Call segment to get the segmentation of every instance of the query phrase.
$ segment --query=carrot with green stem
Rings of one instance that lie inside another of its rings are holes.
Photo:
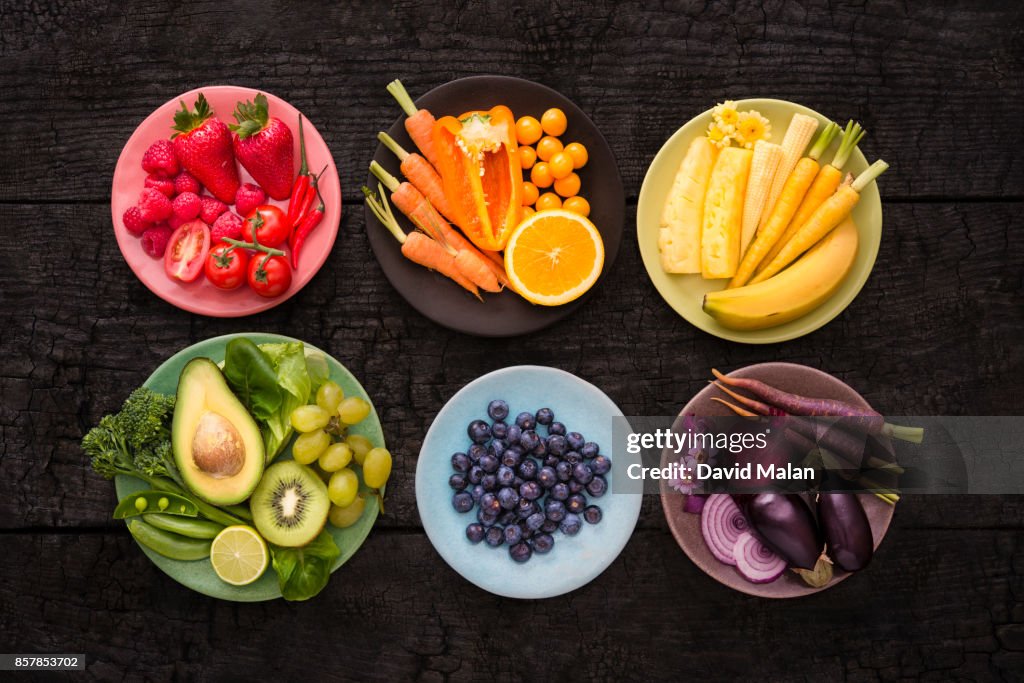
[[[388,92],[393,96],[406,115],[405,127],[410,137],[432,166],[438,167],[438,156],[435,150],[433,139],[434,117],[429,111],[416,107],[400,80],[396,79],[387,85]]]
[[[451,279],[474,295],[477,299],[481,299],[477,286],[459,271],[454,258],[440,243],[421,232],[415,231],[407,235],[401,229],[387,201],[383,186],[379,185],[379,196],[366,186],[362,188],[367,203],[376,217],[389,231],[401,245],[401,253],[411,261],[429,269],[434,270]]]
[[[442,179],[436,170],[424,157],[419,154],[408,152],[384,131],[378,133],[378,140],[397,156],[400,162],[400,170],[409,182],[424,195],[445,218],[455,225],[453,214],[444,191]]]
[[[830,197],[818,207],[762,272],[755,276],[749,283],[755,284],[774,276],[822,239],[851,214],[860,199],[860,194],[867,186],[888,169],[888,163],[878,159],[862,173],[849,185],[843,185]]]

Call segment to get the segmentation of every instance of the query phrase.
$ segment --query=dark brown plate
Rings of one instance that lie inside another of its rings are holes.
[[[436,117],[487,109],[500,104],[508,106],[516,117],[531,115],[539,118],[544,111],[553,107],[561,108],[568,118],[568,129],[561,138],[564,143],[581,142],[589,150],[589,162],[579,172],[582,187],[581,193],[591,204],[590,219],[601,233],[605,248],[605,261],[601,278],[610,270],[620,246],[624,223],[624,196],[622,182],[614,156],[605,139],[594,124],[580,108],[561,94],[545,86],[518,78],[499,76],[474,76],[453,81],[435,88],[415,101],[418,107],[427,109]],[[370,244],[388,280],[415,309],[438,324],[460,332],[487,337],[509,337],[537,331],[555,323],[575,311],[595,289],[573,302],[559,307],[534,306],[510,291],[494,294],[483,293],[483,302],[477,301],[457,284],[403,258],[397,242],[366,207],[365,218]],[[396,177],[401,177],[397,158],[380,144],[373,158]],[[404,148],[414,152],[416,148],[406,133],[402,114],[387,132]],[[415,229],[410,221],[398,214],[403,230],[407,232]],[[377,179],[368,173],[367,186],[377,189]]]
[[[685,496],[670,488],[666,480],[661,481],[661,501],[670,528],[679,545],[693,562],[712,578],[733,589],[755,596],[773,598],[789,598],[807,595],[827,589],[848,578],[852,574],[837,569],[832,582],[821,588],[813,588],[807,585],[794,573],[788,570],[774,582],[763,584],[752,583],[743,578],[735,568],[721,562],[712,555],[703,538],[700,526],[700,515],[683,512]],[[735,376],[754,378],[786,391],[816,398],[831,398],[870,408],[869,404],[853,389],[841,381],[817,369],[791,363],[763,363],[743,368],[728,374]],[[887,530],[894,514],[894,507],[869,493],[858,494],[870,523],[876,550]],[[722,393],[709,384],[685,406],[680,413],[715,416],[731,414],[727,408],[709,399]],[[663,452],[661,465],[665,466],[674,455],[670,452]],[[871,571],[871,565],[860,571]]]

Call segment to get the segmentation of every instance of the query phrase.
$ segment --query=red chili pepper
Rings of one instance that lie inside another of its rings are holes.
[[[287,213],[287,218],[290,226],[294,226],[298,220],[298,209],[300,205],[300,201],[304,200],[311,181],[311,175],[308,168],[304,138],[304,134],[301,114],[298,115],[299,129],[300,151],[301,162],[297,177],[293,185]]]
[[[313,211],[308,214],[300,225],[295,230],[290,248],[293,269],[298,269],[298,260],[300,251],[308,235],[318,226],[322,219],[324,214],[325,206],[322,199],[320,203]]]
[[[311,176],[311,180],[305,196],[297,209],[294,222],[292,223],[293,231],[298,228],[309,214],[315,200],[319,194],[319,181],[326,169],[326,165],[320,174]]]

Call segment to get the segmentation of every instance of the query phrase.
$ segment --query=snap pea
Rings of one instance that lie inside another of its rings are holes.
[[[211,541],[189,538],[159,529],[139,519],[133,518],[127,521],[129,531],[139,543],[159,554],[172,559],[188,561],[204,559],[210,556]]]
[[[238,504],[239,505],[226,506],[224,509],[228,511],[232,515],[236,516],[250,523],[254,520],[249,507],[248,503]],[[237,522],[233,523],[237,525]]]
[[[116,507],[113,516],[116,520],[135,516],[145,513],[162,513],[187,517],[196,517],[198,513],[198,507],[195,502],[183,496],[169,492],[156,490],[149,490],[130,494],[122,499]]]
[[[142,515],[143,521],[159,529],[195,539],[214,539],[225,526],[214,522],[205,520],[158,513]]]

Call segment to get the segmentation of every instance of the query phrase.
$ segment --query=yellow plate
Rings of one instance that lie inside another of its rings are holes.
[[[642,258],[648,274],[659,293],[676,312],[693,325],[720,338],[752,344],[783,342],[813,332],[833,319],[851,303],[866,282],[876,259],[882,234],[882,209],[876,182],[866,188],[853,212],[853,218],[860,232],[860,243],[855,261],[850,273],[833,296],[816,309],[800,318],[779,326],[761,330],[743,331],[726,328],[702,311],[701,306],[705,293],[725,288],[727,280],[705,280],[699,275],[666,274],[661,267],[658,250],[658,235],[661,212],[676,173],[690,143],[696,136],[704,134],[711,119],[710,108],[675,132],[659,151],[647,172],[640,193],[637,216],[637,233]],[[781,143],[792,114],[802,113],[819,119],[819,132],[829,119],[806,107],[779,99],[749,99],[736,102],[739,110],[755,109],[769,119],[772,125],[772,142]],[[858,148],[852,155],[843,170],[857,175],[868,167],[867,161]],[[830,162],[839,143],[838,137],[822,157],[823,162]],[[844,127],[847,118],[835,120]]]

